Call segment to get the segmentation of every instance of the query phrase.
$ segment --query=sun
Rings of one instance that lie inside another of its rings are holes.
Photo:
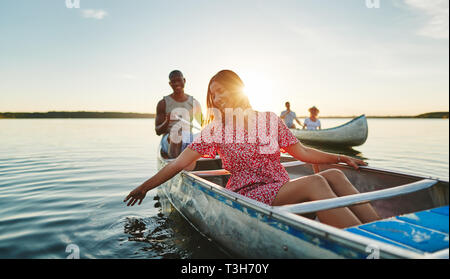
[[[253,109],[263,111],[270,111],[274,109],[273,106],[275,99],[275,92],[272,85],[271,81],[262,75],[249,73],[251,74],[242,75],[242,79],[245,85],[244,91],[248,97]]]

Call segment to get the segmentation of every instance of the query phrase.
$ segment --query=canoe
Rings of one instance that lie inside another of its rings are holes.
[[[367,120],[365,115],[361,115],[342,125],[333,128],[317,130],[290,129],[295,136],[303,143],[321,145],[344,146],[342,147],[358,146],[364,144],[368,136],[368,129]]]
[[[448,225],[449,182],[435,178],[423,177],[369,167],[362,167],[358,172],[345,165],[318,165],[320,170],[335,168],[342,170],[361,193],[344,197],[284,206],[270,206],[248,198],[224,188],[231,174],[222,169],[220,157],[213,159],[200,158],[192,171],[184,170],[158,188],[158,194],[162,201],[174,208],[197,230],[233,257],[256,258],[404,258],[412,259],[423,258],[449,258]],[[369,200],[382,218],[378,221],[351,228],[339,229],[305,217],[307,213],[361,203]],[[307,175],[314,174],[312,165],[298,161],[291,157],[282,156],[281,160],[291,179]],[[161,168],[172,161],[159,155],[157,165]]]

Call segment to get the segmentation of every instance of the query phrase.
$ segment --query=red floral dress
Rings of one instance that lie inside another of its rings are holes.
[[[287,127],[282,119],[275,114],[271,112],[263,114],[270,116],[271,121],[260,122],[263,117],[258,116],[256,123],[256,129],[249,128],[249,131],[242,129],[225,130],[225,134],[217,131],[222,131],[221,126],[209,124],[201,132],[188,147],[204,156],[215,157],[216,151],[222,159],[222,166],[231,173],[231,177],[227,183],[226,188],[233,191],[266,204],[271,205],[275,198],[279,190],[289,179],[288,173],[280,163],[280,149],[298,143],[298,140]],[[266,126],[266,133],[267,138],[257,136],[260,128]],[[267,136],[271,132],[273,137]]]

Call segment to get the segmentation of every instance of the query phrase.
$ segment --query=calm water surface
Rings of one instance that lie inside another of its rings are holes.
[[[78,245],[81,258],[227,258],[226,254],[196,231],[176,212],[162,212],[155,189],[149,193],[141,206],[126,207],[122,200],[130,191],[156,172],[156,155],[159,138],[154,132],[154,119],[16,119],[18,120],[0,120],[0,258],[65,258],[70,254],[65,250],[68,244]],[[328,150],[363,158],[372,166],[415,174],[438,177],[448,181],[449,173],[449,120],[431,119],[369,119],[369,138],[364,145],[347,150]],[[345,123],[348,119],[322,119],[323,127],[328,128]]]

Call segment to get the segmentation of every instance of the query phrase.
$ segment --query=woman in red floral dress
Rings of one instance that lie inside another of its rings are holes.
[[[342,155],[327,153],[311,148],[303,146],[276,114],[271,112],[264,113],[253,111],[248,100],[243,91],[244,85],[238,75],[228,70],[222,70],[211,79],[208,88],[207,100],[208,114],[205,126],[195,140],[180,155],[176,160],[162,168],[158,173],[131,192],[123,201],[132,206],[136,203],[141,204],[147,192],[168,180],[203,156],[208,157],[214,157],[217,152],[222,160],[222,166],[232,174],[225,188],[269,205],[277,206],[331,198],[359,193],[342,172],[336,169],[332,169],[296,179],[290,180],[287,172],[280,162],[280,147],[298,160],[314,164],[345,163],[357,169],[359,165],[366,165],[363,161]],[[317,216],[321,222],[340,228],[347,227],[378,220],[378,215],[369,203],[333,209],[317,212]]]

